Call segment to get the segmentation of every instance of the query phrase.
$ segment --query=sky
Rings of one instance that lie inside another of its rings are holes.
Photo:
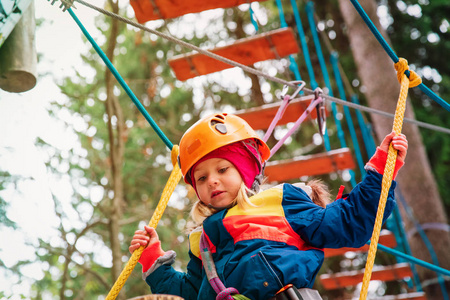
[[[18,224],[18,230],[7,229],[0,226],[0,259],[5,263],[6,267],[10,267],[19,260],[30,259],[34,257],[34,248],[25,243],[36,243],[38,237],[47,239],[55,232],[53,228],[57,223],[51,193],[60,193],[64,190],[69,191],[60,196],[70,198],[70,187],[67,182],[57,182],[47,174],[44,162],[48,155],[34,145],[36,138],[40,138],[62,150],[66,150],[76,144],[76,135],[62,123],[49,115],[46,109],[51,101],[66,101],[65,96],[61,94],[56,84],[64,76],[72,75],[76,69],[83,73],[88,71],[79,67],[81,62],[80,54],[85,47],[81,38],[81,32],[69,14],[58,8],[57,3],[53,6],[46,0],[35,0],[36,19],[44,19],[44,23],[36,30],[36,50],[43,55],[37,67],[38,78],[36,86],[30,91],[18,94],[10,93],[0,90],[0,168],[14,175],[22,176],[27,179],[22,181],[16,186],[11,186],[0,194],[9,204],[7,216]],[[15,295],[10,299],[20,299],[18,294],[28,295],[29,281],[19,285],[16,277],[0,272],[0,290],[9,295]],[[94,17],[99,14],[80,5],[74,10],[88,30],[95,35]],[[42,275],[41,266],[36,266],[22,269],[25,277],[38,278]],[[57,185],[59,190],[54,190]]]

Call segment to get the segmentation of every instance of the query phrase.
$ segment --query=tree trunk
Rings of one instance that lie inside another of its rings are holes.
[[[348,35],[352,52],[358,69],[358,73],[363,84],[366,88],[366,95],[369,106],[376,109],[394,113],[400,90],[400,85],[397,80],[392,61],[375,38],[352,5],[349,0],[339,0],[340,9],[348,29]],[[409,143],[408,153],[405,164],[399,174],[397,180],[400,189],[409,206],[413,209],[415,216],[420,224],[431,223],[440,223],[447,224],[447,220],[442,203],[430,166],[418,127],[404,122],[403,133],[407,136]],[[444,231],[434,230],[426,230],[427,235],[431,242],[437,254],[440,266],[446,269],[450,269],[450,257],[448,253],[450,246],[450,235]],[[392,130],[393,120],[373,113],[371,116],[375,131],[379,141]],[[411,246],[413,256],[431,263],[430,254],[418,234],[414,234],[409,241]],[[371,0],[359,1],[366,12],[386,39],[386,32],[382,30],[376,13],[377,7],[375,1]],[[424,287],[428,299],[442,299],[442,294],[438,284],[432,284]],[[418,272],[423,284],[426,280],[436,278],[436,273],[418,266]],[[413,228],[413,224],[407,217],[403,209],[401,210],[406,232]],[[405,117],[414,119],[414,114],[409,100],[408,99]]]
[[[122,270],[122,264],[121,242],[119,237],[120,231],[120,221],[123,214],[122,207],[124,204],[124,199],[122,171],[124,148],[124,140],[122,139],[124,128],[124,123],[122,109],[113,91],[115,81],[109,69],[105,69],[105,75],[106,91],[107,97],[105,104],[108,120],[108,127],[110,150],[111,171],[112,181],[112,186],[114,193],[112,204],[111,213],[109,219],[110,239],[112,255],[112,276],[115,281],[118,278]],[[111,18],[111,31],[108,40],[108,46],[106,54],[111,62],[113,61],[115,48],[117,43],[117,38],[119,31],[118,25],[118,20]],[[112,11],[117,14],[119,10],[118,2],[109,1]],[[116,299],[125,299],[123,289]],[[111,124],[114,116],[116,118],[115,125]]]

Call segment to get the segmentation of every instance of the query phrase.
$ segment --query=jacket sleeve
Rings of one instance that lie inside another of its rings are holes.
[[[356,186],[345,199],[339,199],[323,208],[315,204],[307,197],[299,197],[299,191],[296,191],[297,188],[291,185],[285,185],[283,193],[283,206],[286,214],[286,218],[291,226],[300,236],[304,240],[313,247],[323,248],[360,247],[364,245],[370,238],[373,230],[375,220],[382,186],[382,175],[375,172],[369,171],[366,175],[363,181]],[[383,218],[383,223],[391,213],[395,206],[394,193],[396,183],[393,181],[389,191]]]
[[[187,300],[191,300],[197,299],[202,279],[202,265],[201,260],[194,255],[189,251],[190,260],[187,266],[187,273],[176,271],[171,265],[163,265],[158,268],[145,279],[154,294],[164,294],[177,295]]]

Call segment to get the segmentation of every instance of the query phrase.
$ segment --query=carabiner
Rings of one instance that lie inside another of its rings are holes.
[[[289,99],[294,99],[298,94],[305,86],[306,84],[304,81],[300,80],[296,81],[291,81],[290,83],[298,85],[297,89],[295,91],[292,95],[289,96]],[[284,85],[283,89],[280,95],[281,100],[285,100],[283,99],[285,98],[290,86],[288,85]]]
[[[320,96],[323,94],[323,90],[317,87],[314,91],[315,100],[319,99],[319,97],[323,99],[322,100],[321,102],[317,104],[316,109],[317,117],[317,121],[319,132],[322,136],[324,136],[326,131],[326,115],[325,104],[323,98]]]

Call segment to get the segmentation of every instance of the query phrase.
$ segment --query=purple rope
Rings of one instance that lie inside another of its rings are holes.
[[[291,135],[297,130],[308,115],[317,105],[323,101],[323,100],[319,95],[319,97],[310,103],[310,104],[300,117],[297,120],[294,125],[287,133],[283,138],[279,140],[277,144],[271,149],[271,154],[269,158],[270,159],[279,149],[284,143],[287,138]]]
[[[225,288],[220,280],[220,279],[216,277],[209,280],[209,281],[212,287],[216,293],[217,294],[218,294]],[[221,287],[222,285],[223,289],[221,289]]]
[[[216,300],[234,300],[234,298],[230,295],[233,294],[239,294],[238,290],[234,288],[230,287],[232,288],[227,288],[225,289],[217,295]]]
[[[207,267],[210,263],[213,264],[214,262],[205,261],[203,262],[205,269],[206,273],[211,286],[217,294],[216,300],[235,300],[230,294],[239,294],[238,290],[234,288],[230,287],[231,288],[226,288],[220,279],[217,275],[214,270],[212,275],[207,275],[211,272],[206,271]],[[202,233],[200,240],[200,249],[202,253],[210,252],[209,244],[204,233]],[[211,255],[202,255],[202,259],[207,260],[207,257],[211,258]]]
[[[290,96],[288,95],[287,95],[283,97],[283,101],[278,110],[268,129],[268,130],[264,136],[263,141],[266,142],[269,138],[278,122],[282,117],[283,116],[286,109],[290,100]]]

